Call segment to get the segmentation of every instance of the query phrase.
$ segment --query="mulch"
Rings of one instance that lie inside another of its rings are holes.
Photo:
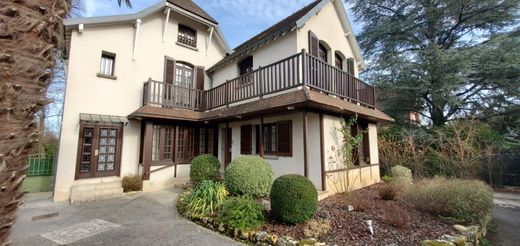
[[[402,200],[382,200],[379,196],[379,190],[383,184],[376,184],[347,194],[337,194],[319,202],[319,209],[315,216],[316,219],[326,218],[331,221],[332,230],[327,237],[319,240],[331,245],[388,245],[392,244],[403,245],[417,245],[422,240],[439,238],[444,234],[454,233],[450,225],[444,222],[439,218],[417,210]],[[304,225],[284,225],[275,221],[269,214],[268,221],[261,230],[281,236],[288,235],[296,239],[304,239]],[[370,235],[365,220],[373,220],[374,235]],[[360,208],[348,212],[348,204]],[[395,226],[394,220],[398,220],[401,226]],[[390,221],[389,217],[395,219]]]

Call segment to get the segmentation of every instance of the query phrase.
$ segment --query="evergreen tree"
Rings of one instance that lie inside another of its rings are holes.
[[[419,112],[432,123],[439,126],[454,118],[473,116],[486,117],[491,114],[502,113],[518,110],[519,100],[520,48],[519,31],[512,28],[518,23],[520,0],[350,0],[357,18],[365,24],[359,37],[360,44],[369,63],[369,68],[363,76],[378,86],[379,99],[383,109],[399,121],[405,119],[409,112]]]

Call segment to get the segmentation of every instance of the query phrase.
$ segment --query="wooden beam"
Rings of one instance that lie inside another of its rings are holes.
[[[325,160],[324,137],[324,128],[323,117],[323,113],[320,113],[319,116],[320,137],[320,149],[321,169],[321,176],[322,190],[326,191],[326,185],[325,166]]]
[[[153,123],[151,122],[143,122],[145,123],[144,132],[144,138],[143,145],[140,147],[143,148],[143,180],[149,180],[150,178],[150,169],[152,158],[152,144],[153,138],[152,140],[153,132]]]
[[[175,129],[174,146],[173,155],[174,159],[173,160],[174,164],[177,162],[178,158],[178,148],[177,143],[178,145],[179,131],[179,127],[177,124]],[[177,167],[175,164],[174,167],[174,177],[176,177],[177,171]],[[185,148],[187,147],[185,142]]]
[[[303,118],[303,142],[304,160],[304,176],[307,177],[308,177],[309,172],[308,161],[307,142],[307,135],[308,121],[307,112],[305,109],[302,114]]]
[[[230,156],[230,151],[229,151],[231,147],[229,144],[230,141],[228,131],[229,133],[229,122],[226,122],[225,132],[223,138],[224,136],[225,141],[224,146],[225,146],[224,159],[224,163],[225,163],[224,167],[227,168],[227,166],[229,163],[231,157]]]
[[[263,141],[264,137],[263,131],[264,127],[263,126],[264,122],[264,118],[262,114],[260,121],[260,131],[259,138],[260,157],[263,158],[264,158],[264,143]]]

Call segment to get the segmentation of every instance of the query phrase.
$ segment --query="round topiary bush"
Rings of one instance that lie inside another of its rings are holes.
[[[219,171],[221,165],[219,161],[215,156],[208,154],[203,154],[196,157],[192,160],[190,171],[190,178],[194,183],[198,183],[204,180],[211,180],[215,181],[219,179],[220,176]]]
[[[293,224],[302,223],[312,218],[318,207],[317,194],[317,190],[310,180],[303,176],[294,174],[286,175],[277,178],[273,183],[270,196],[272,212],[280,221]]]
[[[225,170],[225,183],[228,189],[232,194],[239,195],[248,195],[254,197],[259,197],[269,195],[270,190],[273,179],[273,172],[269,163],[263,159],[257,156],[244,156],[233,159]]]
[[[409,168],[399,165],[397,165],[391,168],[391,174],[393,178],[393,180],[400,182],[408,183],[411,184],[413,180],[412,173],[412,172]]]

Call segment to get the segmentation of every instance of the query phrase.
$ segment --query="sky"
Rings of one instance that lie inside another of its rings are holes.
[[[194,0],[197,4],[219,22],[219,26],[223,31],[226,38],[231,48],[233,48],[272,25],[313,1],[314,0]],[[78,15],[85,17],[113,15],[137,12],[160,1],[157,0],[131,0],[134,8],[130,9],[123,5],[119,7],[116,0],[80,0],[83,6]],[[354,33],[359,33],[362,26],[355,22],[354,14],[349,10],[348,4],[345,4],[353,29]]]

